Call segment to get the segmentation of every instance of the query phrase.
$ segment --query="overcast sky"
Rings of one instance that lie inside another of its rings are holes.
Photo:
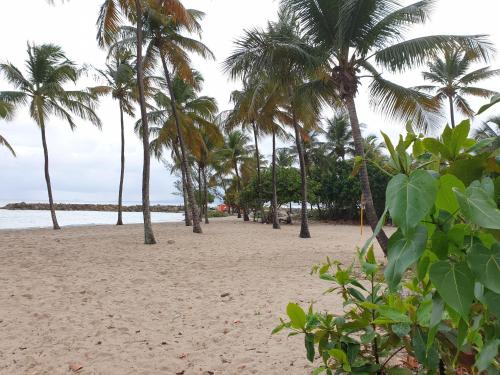
[[[102,132],[84,121],[78,121],[78,127],[73,133],[67,125],[57,119],[50,120],[47,125],[51,177],[56,202],[115,202],[118,188],[120,147],[119,136],[119,115],[116,101],[107,99],[102,101],[98,112],[103,122]],[[0,16],[0,60],[11,62],[23,69],[27,42],[54,43],[62,46],[69,58],[80,64],[87,63],[98,67],[104,65],[105,53],[98,48],[95,41],[95,24],[101,0],[77,0],[51,7],[43,0],[3,0]],[[232,51],[232,42],[247,28],[265,25],[267,21],[275,18],[278,2],[269,0],[184,0],[186,6],[204,11],[206,15],[203,25],[203,42],[209,46],[216,55],[217,61],[203,61],[194,57],[194,67],[203,73],[205,80],[204,94],[216,97],[221,109],[229,109],[229,93],[239,85],[228,80],[221,71],[221,62]],[[0,202],[17,201],[43,201],[47,200],[43,171],[43,155],[39,129],[28,116],[25,108],[17,112],[14,121],[8,123],[0,121],[0,134],[7,138],[17,152],[17,158],[13,158],[5,149],[0,149]],[[412,32],[412,36],[431,34],[489,34],[496,47],[500,46],[500,30],[498,23],[500,4],[492,0],[439,0],[430,23]],[[133,132],[134,119],[126,118],[126,167],[124,201],[139,202],[141,198],[142,153],[140,142]],[[179,203],[179,197],[172,195],[174,177],[155,159],[152,164],[151,191],[151,202]],[[362,89],[357,100],[360,120],[368,125],[368,132],[379,134],[381,129],[394,137],[405,127],[389,121],[369,109],[367,93]],[[422,84],[419,71],[393,77],[398,83],[409,86]],[[493,79],[482,86],[500,91],[500,79]],[[0,91],[10,89],[5,80],[0,78]],[[269,153],[270,142],[265,140],[262,147],[264,153]],[[500,59],[496,58],[490,64],[500,68]],[[78,84],[82,87],[93,83],[85,79]],[[472,100],[473,107],[478,108],[483,102]]]

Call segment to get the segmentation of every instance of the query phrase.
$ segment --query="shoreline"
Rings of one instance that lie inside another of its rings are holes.
[[[56,211],[78,211],[101,212],[114,212],[118,211],[118,205],[112,204],[90,204],[68,203],[55,203],[54,207]],[[9,203],[0,208],[1,209],[12,211],[23,211],[27,210],[40,211],[50,211],[49,203],[35,203],[17,202],[15,203]],[[164,205],[158,204],[156,205],[151,205],[150,208],[151,212],[178,213],[184,212],[184,207],[181,205]],[[142,205],[122,205],[122,212],[142,212]]]

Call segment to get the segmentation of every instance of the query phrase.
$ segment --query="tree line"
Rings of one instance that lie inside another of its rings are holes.
[[[473,64],[488,62],[495,49],[485,35],[436,35],[414,38],[406,37],[410,27],[428,21],[433,1],[427,0],[404,6],[385,0],[371,2],[282,0],[277,20],[264,27],[246,30],[235,42],[233,53],[223,61],[223,69],[229,77],[241,83],[241,89],[231,93],[232,110],[220,111],[214,98],[200,95],[203,79],[191,64],[193,53],[207,59],[215,58],[209,48],[192,35],[201,35],[203,12],[185,8],[179,0],[105,0],[98,12],[96,43],[109,52],[105,67],[92,69],[100,81],[98,85],[80,90],[67,90],[67,83],[76,83],[84,70],[69,59],[60,47],[50,44],[27,46],[26,72],[7,62],[0,65],[0,71],[15,91],[0,91],[0,116],[10,119],[14,109],[26,105],[41,134],[45,163],[45,177],[54,230],[59,228],[53,202],[45,128],[50,116],[61,118],[74,128],[74,116],[102,126],[96,111],[100,97],[110,95],[115,99],[120,116],[121,161],[118,200],[119,206],[117,224],[123,224],[121,212],[125,158],[125,115],[138,117],[134,128],[144,144],[142,194],[145,244],[156,243],[151,223],[149,198],[150,158],[171,156],[173,170],[179,171],[181,190],[186,211],[185,220],[195,233],[202,233],[202,213],[208,223],[208,203],[214,195],[236,207],[238,215],[248,220],[250,211],[265,219],[264,207],[269,203],[273,228],[279,228],[278,211],[280,205],[292,201],[301,203],[301,238],[311,237],[308,222],[308,202],[324,217],[353,217],[355,210],[364,205],[368,222],[375,231],[385,188],[384,167],[374,167],[388,162],[376,136],[362,134],[363,126],[358,118],[356,102],[360,86],[369,84],[370,104],[389,119],[409,124],[413,130],[426,133],[438,124],[445,110],[449,112],[453,128],[456,113],[471,118],[476,114],[467,101],[468,96],[492,99],[492,105],[498,101],[494,92],[477,86],[478,82],[498,75],[500,71],[489,67],[473,69]],[[405,87],[387,79],[382,72],[399,73],[428,66],[422,77],[429,85]],[[478,131],[478,137],[498,133],[498,119],[493,119]],[[376,236],[383,249],[387,249],[387,237],[382,229]],[[261,150],[263,137],[272,138],[272,150]],[[294,143],[289,149],[278,149],[278,140]],[[334,116],[326,120],[322,117],[326,108],[334,111]],[[14,151],[3,137],[0,142]],[[269,163],[266,158],[266,152],[271,154]],[[299,186],[299,191],[286,191]]]

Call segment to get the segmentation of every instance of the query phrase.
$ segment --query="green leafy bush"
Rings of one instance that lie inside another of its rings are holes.
[[[389,240],[387,261],[383,270],[375,261],[372,244],[375,234],[358,253],[358,267],[343,268],[341,264],[330,261],[313,269],[321,278],[333,284],[328,292],[339,292],[344,302],[343,314],[317,313],[312,305],[307,313],[297,304],[289,304],[287,308],[288,321],[282,321],[273,333],[289,328],[292,334],[304,334],[307,359],[313,362],[318,358],[321,363],[313,373],[394,374],[428,373],[455,374],[460,368],[469,373],[499,374],[500,368],[499,346],[500,340],[500,213],[497,206],[500,193],[500,153],[488,147],[494,139],[477,142],[469,138],[470,123],[465,121],[453,129],[446,127],[440,139],[426,138],[411,131],[394,146],[384,134],[394,175],[387,186],[385,211],[378,228],[382,227],[388,214],[398,229]],[[420,366],[414,369],[403,366],[398,358],[403,352],[414,357]]]

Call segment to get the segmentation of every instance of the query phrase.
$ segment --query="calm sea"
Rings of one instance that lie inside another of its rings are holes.
[[[51,219],[49,211],[17,210],[6,210],[0,209],[0,229],[14,229],[51,227]],[[71,226],[116,224],[117,218],[117,214],[113,212],[79,211],[57,211],[58,222],[62,226]],[[175,222],[182,221],[184,216],[182,213],[160,213],[152,212],[152,222]],[[135,224],[142,223],[142,212],[123,212],[123,218],[124,224]]]

